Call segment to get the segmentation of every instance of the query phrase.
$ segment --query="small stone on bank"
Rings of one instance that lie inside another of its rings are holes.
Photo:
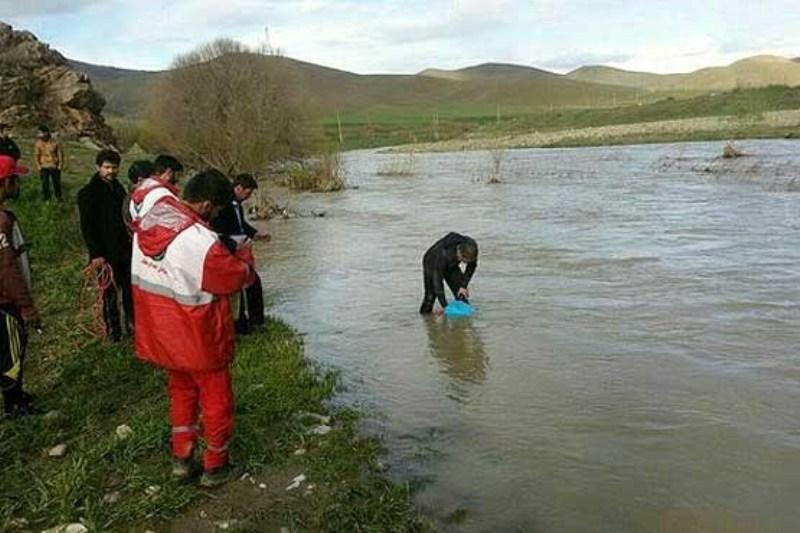
[[[57,410],[51,410],[46,413],[43,417],[44,420],[49,422],[57,420],[61,417],[61,413]]]
[[[145,493],[149,496],[153,496],[160,492],[161,488],[159,485],[151,485],[146,488]]]
[[[315,420],[321,424],[328,425],[330,424],[331,418],[330,416],[321,415],[316,413],[303,411],[304,412],[299,412],[297,416],[300,418],[311,418]]]
[[[48,457],[54,457],[58,458],[63,457],[66,455],[67,448],[67,444],[59,444],[51,448],[48,452]]]
[[[286,491],[291,491],[296,489],[299,488],[302,483],[306,480],[306,475],[302,474],[294,478],[289,486],[286,487]]]
[[[259,486],[260,490],[261,488],[262,490],[267,488],[267,485],[264,483],[260,483]]]
[[[125,424],[117,426],[115,430],[116,435],[119,440],[124,440],[134,435],[134,432],[131,427]]]
[[[323,424],[312,427],[309,431],[308,434],[319,435],[325,435],[329,433],[332,429],[330,426]]]
[[[43,531],[42,533],[88,533],[88,528],[80,523],[73,523],[71,524],[65,524],[54,527]]]
[[[294,454],[296,456],[301,456],[305,455],[306,451],[304,448],[300,448],[296,450],[295,449]]]
[[[113,504],[119,501],[121,497],[121,495],[119,491],[115,491],[110,493],[105,494],[103,498],[103,502],[109,504]]]

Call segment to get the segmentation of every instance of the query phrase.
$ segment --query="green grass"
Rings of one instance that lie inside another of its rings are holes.
[[[45,334],[33,337],[26,366],[26,388],[38,396],[40,408],[57,413],[55,417],[33,416],[0,423],[0,463],[3,467],[0,488],[0,530],[15,530],[24,518],[24,529],[41,530],[60,524],[81,521],[93,531],[126,531],[143,524],[162,531],[191,504],[203,503],[208,495],[192,484],[179,484],[169,478],[169,433],[164,372],[137,361],[129,344],[102,344],[82,332],[76,303],[85,256],[78,230],[74,201],[76,191],[92,172],[93,151],[70,143],[65,204],[45,204],[38,200],[38,178],[27,179],[22,197],[7,206],[18,214],[24,230],[34,245],[32,252],[36,301],[44,314]],[[305,358],[302,340],[289,326],[272,318],[264,330],[247,337],[239,344],[233,372],[236,401],[236,428],[231,454],[251,472],[300,467],[318,487],[313,498],[284,498],[250,516],[241,516],[243,523],[259,524],[268,517],[273,522],[315,531],[410,531],[423,529],[405,486],[393,484],[374,468],[384,450],[379,441],[358,435],[358,414],[346,409],[331,409],[328,402],[336,387],[336,374],[316,368]],[[324,437],[308,436],[309,421],[297,416],[300,411],[332,414],[334,430]],[[65,458],[49,458],[46,451],[63,442],[68,448]],[[123,423],[133,428],[133,436],[121,441],[114,430]],[[301,458],[291,454],[300,445],[308,450]],[[217,492],[214,502],[231,497]],[[27,143],[23,153],[32,153]]]
[[[449,106],[437,111],[438,124],[434,125],[434,112],[415,109],[400,110],[396,108],[340,115],[345,149],[366,148],[477,136],[511,135],[535,131],[545,132],[590,127],[702,117],[729,115],[744,118],[759,118],[764,112],[796,109],[800,109],[800,87],[772,86],[758,89],[742,89],[687,98],[663,97],[651,103],[613,107],[547,107],[501,106],[499,122],[496,106]],[[327,117],[322,124],[327,137],[334,138],[338,135],[336,117]],[[621,142],[646,142],[644,138],[629,138]],[[691,135],[667,140],[694,140]],[[754,130],[752,135],[765,134]]]

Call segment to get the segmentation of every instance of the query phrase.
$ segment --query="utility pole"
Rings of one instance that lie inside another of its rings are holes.
[[[339,143],[342,144],[344,143],[342,128],[339,112],[337,110],[337,123],[338,131]]]

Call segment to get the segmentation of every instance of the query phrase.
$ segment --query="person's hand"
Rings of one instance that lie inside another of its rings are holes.
[[[460,298],[464,298],[468,299],[469,297],[469,290],[465,287],[463,287],[458,290],[457,297]]]
[[[254,239],[265,243],[270,242],[272,238],[270,233],[266,232],[258,232],[254,237]]]
[[[438,307],[433,310],[433,314],[437,316],[442,316],[444,313],[444,309]]]
[[[96,257],[90,261],[91,266],[98,269],[103,267],[104,266],[106,262],[105,258],[101,257]]]

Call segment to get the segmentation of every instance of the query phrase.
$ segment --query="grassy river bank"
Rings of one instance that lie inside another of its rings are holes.
[[[213,531],[219,529],[246,531],[413,531],[426,529],[410,502],[410,488],[390,482],[380,461],[382,450],[381,441],[358,434],[359,413],[346,408],[332,408],[328,401],[337,388],[336,374],[319,368],[305,358],[301,337],[287,324],[271,318],[264,329],[241,340],[233,370],[236,399],[236,430],[231,452],[235,461],[246,466],[247,477],[210,494],[194,484],[178,484],[169,477],[167,405],[164,374],[134,359],[131,343],[105,344],[95,340],[82,328],[88,318],[79,312],[81,271],[87,260],[79,232],[74,196],[93,171],[94,152],[76,144],[68,144],[64,204],[42,202],[38,196],[38,177],[34,174],[24,179],[22,196],[6,206],[18,214],[32,249],[35,299],[44,319],[45,333],[31,336],[26,369],[26,390],[35,394],[44,414],[0,422],[0,531],[37,531],[77,522],[91,531]],[[23,143],[23,163],[30,164],[31,142]],[[65,445],[64,456],[52,457],[48,454],[57,445]]]

